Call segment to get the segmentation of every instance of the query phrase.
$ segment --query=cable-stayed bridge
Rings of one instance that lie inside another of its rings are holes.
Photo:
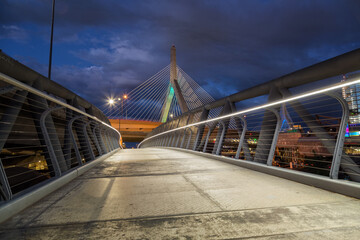
[[[176,65],[171,64],[156,75],[162,91],[152,90],[149,99],[140,90],[150,88],[153,81],[149,80],[132,93],[147,110],[133,110],[139,107],[135,100],[128,110],[129,116],[147,116],[148,120],[159,124],[141,143],[138,149],[122,149],[119,143],[121,136],[99,109],[70,91],[1,53],[0,58],[0,135],[1,158],[0,163],[0,239],[53,238],[75,239],[88,238],[127,239],[305,239],[358,239],[360,232],[360,102],[360,48],[212,102],[201,104],[202,90]],[[260,96],[268,96],[268,102],[250,107],[243,103]],[[115,110],[111,115],[115,117],[124,117],[124,111]]]
[[[109,103],[104,113],[109,117],[113,127],[119,129],[122,133],[123,141],[133,141],[138,142],[142,141],[146,134],[162,123],[177,117],[186,112],[214,101],[214,99],[182,69],[176,63],[176,48],[172,45],[170,58],[171,63],[125,95],[120,95],[117,97],[109,98]],[[220,112],[215,112],[212,114],[217,114]]]

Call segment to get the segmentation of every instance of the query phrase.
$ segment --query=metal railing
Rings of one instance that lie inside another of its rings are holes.
[[[0,148],[1,152],[0,161],[0,202],[6,202],[24,193],[43,185],[68,173],[120,147],[119,142],[121,134],[108,123],[100,119],[105,119],[98,109],[82,100],[89,108],[82,107],[78,102],[76,96],[69,94],[74,99],[67,99],[57,96],[52,92],[46,92],[41,84],[35,80],[31,86],[0,72]],[[42,78],[43,84],[47,82]]]
[[[213,109],[208,105],[203,107],[202,111],[192,112],[179,117],[159,126],[141,143],[138,147],[171,147],[180,148],[223,156],[235,159],[260,163],[265,165],[278,167],[320,175],[327,176],[332,179],[346,179],[360,183],[360,118],[357,125],[350,119],[353,113],[351,104],[355,102],[343,99],[351,96],[345,96],[350,89],[359,88],[359,111],[360,109],[360,78],[356,77],[347,81],[301,94],[292,95],[287,88],[276,88],[275,94],[270,92],[269,99],[274,99],[268,103],[250,108],[238,110],[237,106],[240,102],[226,101],[221,107],[223,111],[215,118],[209,118],[209,112]],[[211,104],[218,108],[218,104]]]

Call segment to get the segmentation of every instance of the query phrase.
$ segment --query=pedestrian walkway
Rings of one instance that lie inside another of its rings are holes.
[[[119,151],[86,173],[1,225],[0,230],[0,239],[230,239],[234,238],[241,239],[360,239],[360,201],[356,199],[236,166],[219,161],[183,152],[167,149],[151,148],[149,149],[132,149]]]

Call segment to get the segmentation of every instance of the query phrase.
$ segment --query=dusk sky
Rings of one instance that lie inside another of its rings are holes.
[[[128,92],[170,63],[170,45],[175,44],[177,48],[177,63],[183,69],[215,98],[220,98],[318,62],[355,49],[360,47],[360,0],[308,0],[277,0],[273,1],[263,0],[214,1],[208,0],[146,1],[128,0],[57,0],[55,17],[52,79],[68,88],[99,107],[106,95]],[[5,53],[47,77],[51,15],[51,0],[0,0],[0,48]]]

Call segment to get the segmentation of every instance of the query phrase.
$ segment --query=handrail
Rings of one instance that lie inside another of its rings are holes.
[[[334,84],[328,87],[322,88],[312,91],[307,92],[290,97],[280,100],[250,108],[225,115],[210,119],[190,124],[180,127],[156,134],[145,139],[139,143],[138,148],[140,148],[143,143],[153,138],[166,134],[186,128],[205,124],[211,122],[217,121],[235,116],[249,113],[254,111],[268,108],[274,106],[301,99],[308,97],[314,96],[319,94],[324,93],[341,88],[355,84],[360,83],[360,78],[342,83]]]
[[[13,85],[17,87],[37,95],[53,102],[57,104],[65,107],[77,112],[98,122],[114,130],[119,134],[119,138],[121,138],[121,133],[116,129],[110,125],[91,115],[81,110],[61,101],[60,101],[55,98],[36,89],[13,78],[9,76],[2,73],[0,73],[0,80]]]

